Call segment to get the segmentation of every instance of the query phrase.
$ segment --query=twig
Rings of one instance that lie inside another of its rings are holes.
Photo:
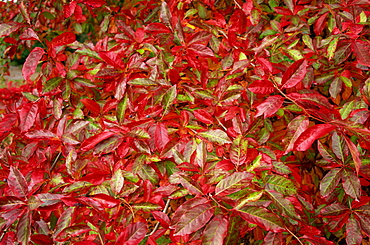
[[[157,222],[151,233],[146,235],[146,237],[153,235],[158,229],[160,225],[160,224],[161,223]],[[169,207],[171,199],[167,199],[164,210],[161,212],[166,213]]]
[[[52,165],[50,169],[50,173],[54,168],[61,155],[61,152],[59,152]]]
[[[304,245],[298,237],[291,231],[285,226],[285,228],[298,242],[302,245]]]

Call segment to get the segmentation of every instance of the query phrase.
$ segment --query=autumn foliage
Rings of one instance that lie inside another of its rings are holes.
[[[0,2],[0,42],[6,46],[4,56],[12,60],[29,51],[22,68],[25,83],[20,87],[8,86],[0,90],[0,244],[72,244],[76,245],[197,244],[257,244],[270,245],[293,244],[369,244],[370,230],[370,78],[370,0],[364,0],[246,0],[179,0],[175,1],[48,0],[36,1]]]

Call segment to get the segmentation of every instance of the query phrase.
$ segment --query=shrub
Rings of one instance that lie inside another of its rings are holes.
[[[365,0],[345,1],[227,1],[120,1],[88,0],[68,1],[50,0],[1,3],[2,19],[0,36],[7,45],[5,55],[13,60],[29,50],[22,69],[26,84],[21,87],[2,89],[0,96],[1,183],[0,222],[2,244],[266,244],[359,244],[369,240],[370,206],[369,202],[370,158],[369,104],[370,94],[369,68],[370,64],[368,15],[369,2]],[[34,81],[29,77],[40,69],[40,74]]]

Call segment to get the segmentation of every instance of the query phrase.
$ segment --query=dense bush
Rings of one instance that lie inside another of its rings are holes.
[[[370,90],[369,0],[339,1],[274,0],[246,1],[237,0],[161,1],[48,0],[36,1],[1,2],[0,42],[7,62],[25,59],[22,70],[26,83],[21,87],[10,87],[0,90],[0,237],[2,244],[237,244],[369,244],[370,228],[370,141],[369,118]],[[30,78],[37,69],[40,73],[35,80]]]

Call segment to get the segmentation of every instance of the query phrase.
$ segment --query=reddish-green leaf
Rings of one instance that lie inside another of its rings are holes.
[[[321,196],[325,196],[324,197],[330,194],[336,187],[339,183],[340,180],[342,176],[342,172],[341,169],[337,168],[334,168],[328,172],[320,182],[320,192]]]
[[[94,148],[97,144],[106,139],[116,134],[116,133],[109,131],[104,131],[85,140],[81,145],[81,150],[84,151],[88,151]]]
[[[234,140],[230,150],[230,159],[234,165],[241,165],[246,161],[247,157],[248,141],[241,136],[239,136]]]
[[[274,95],[269,97],[262,103],[257,106],[257,112],[255,116],[256,117],[263,115],[264,115],[264,118],[270,117],[271,116],[277,112],[281,107],[284,101],[284,99],[282,96],[278,95]]]
[[[282,194],[272,190],[266,190],[266,191],[269,195],[271,199],[277,208],[286,216],[294,219],[299,220],[301,219],[299,215],[297,213],[291,201],[283,196]]]
[[[305,59],[300,59],[293,63],[287,70],[284,74],[282,80],[282,87],[280,88],[290,88],[295,86],[300,82],[302,81],[306,74],[307,70],[307,60]]]
[[[13,32],[19,29],[20,27],[20,25],[9,24],[7,23],[3,23],[1,24],[0,25],[0,37],[8,36],[9,35]]]
[[[193,112],[196,119],[206,124],[212,124],[213,122],[213,118],[211,114],[210,113],[203,109],[196,109],[198,110],[194,110]]]
[[[175,224],[171,225],[170,229],[174,229],[175,235],[185,235],[190,234],[200,229],[206,225],[208,221],[212,218],[214,211],[212,205],[208,202],[204,203],[190,207],[184,212],[178,213],[176,210],[174,217],[175,218],[178,216],[179,221]]]
[[[126,227],[119,237],[117,239],[116,244],[135,245],[139,244],[144,238],[146,234],[147,230],[147,224],[143,222],[135,222],[137,223],[132,223]]]
[[[47,130],[43,130],[41,129],[39,130],[32,130],[26,133],[25,136],[31,139],[42,139],[53,138],[57,138],[57,135]]]
[[[265,236],[263,245],[283,245],[283,238],[282,233],[276,233],[269,231],[266,236]]]
[[[16,233],[18,241],[22,244],[29,244],[30,237],[31,233],[31,213],[29,212],[25,212],[20,218],[18,222],[17,229],[17,233]]]
[[[346,224],[346,240],[347,244],[361,244],[362,242],[362,238],[361,229],[359,223],[354,217],[355,216],[351,215]]]
[[[286,147],[285,154],[286,154],[293,150],[294,146],[294,144],[300,135],[307,129],[309,125],[309,121],[307,117],[302,115],[300,115],[292,120],[288,125],[287,130],[287,132],[283,140],[283,144],[284,142],[287,146]]]
[[[54,238],[57,238],[60,232],[66,228],[71,225],[72,217],[73,213],[74,213],[75,209],[74,207],[70,207],[65,210],[64,211],[59,218],[56,224],[54,235]]]
[[[278,216],[274,214],[269,212],[266,208],[262,207],[259,207],[247,206],[238,210],[242,218],[246,220],[251,223],[255,224],[266,230],[276,232],[281,232],[285,230],[283,224],[281,220]]]
[[[357,40],[352,43],[352,49],[359,63],[365,66],[370,66],[370,46],[368,43],[358,40]]]
[[[23,198],[27,196],[28,194],[28,185],[22,173],[16,168],[12,166],[10,168],[10,172],[8,178],[8,184],[13,193],[16,197]]]
[[[353,160],[355,167],[357,175],[358,174],[362,164],[362,161],[361,161],[359,152],[356,146],[349,138],[345,137],[344,138],[346,143],[350,151],[352,156],[352,160]]]
[[[70,226],[64,229],[58,236],[55,240],[59,241],[60,242],[66,241],[72,237],[75,237],[88,232],[92,230],[89,226],[82,224],[78,224],[80,225],[76,225]]]
[[[309,149],[315,140],[316,140],[324,136],[334,130],[336,127],[330,124],[318,124],[311,127],[306,130],[299,136],[294,145],[293,150],[300,151],[305,151]]]
[[[344,169],[342,178],[343,180],[343,187],[346,193],[347,194],[353,198],[357,200],[359,200],[359,199],[361,195],[361,187],[360,180],[356,174],[354,172],[345,170]]]
[[[223,244],[223,241],[227,233],[228,224],[228,220],[226,216],[220,215],[216,215],[207,225],[204,230],[202,234],[202,244],[209,245],[214,245]]]
[[[184,173],[178,172],[176,172],[170,176],[169,181],[172,184],[180,184],[191,193],[197,195],[202,195],[203,193],[200,187],[197,182],[194,181]]]
[[[163,97],[162,103],[163,109],[163,116],[167,114],[170,108],[175,100],[177,96],[177,86],[175,85],[171,87],[170,87],[165,93]]]
[[[30,53],[25,62],[22,68],[22,74],[25,80],[28,81],[30,80],[31,74],[32,76],[35,72],[38,64],[45,52],[44,49],[43,49],[39,47],[35,47]]]
[[[3,196],[5,197],[0,197],[0,212],[8,212],[12,210],[17,209],[25,205],[26,203],[19,198],[18,198],[14,196]]]
[[[237,191],[242,188],[243,188],[248,185],[247,183],[251,181],[253,177],[253,174],[245,172],[234,172],[234,173],[227,177],[223,179],[216,185],[215,194],[215,195],[219,195],[223,192],[226,192],[222,195],[227,195]]]
[[[208,47],[202,44],[191,44],[188,48],[187,50],[189,54],[193,56],[208,57],[214,57],[214,53],[213,53],[212,49],[208,48]]]
[[[219,129],[214,129],[216,130],[209,130],[204,132],[198,133],[198,135],[210,141],[210,142],[217,143],[222,145],[223,144],[231,143],[230,139],[227,134],[223,131]]]

